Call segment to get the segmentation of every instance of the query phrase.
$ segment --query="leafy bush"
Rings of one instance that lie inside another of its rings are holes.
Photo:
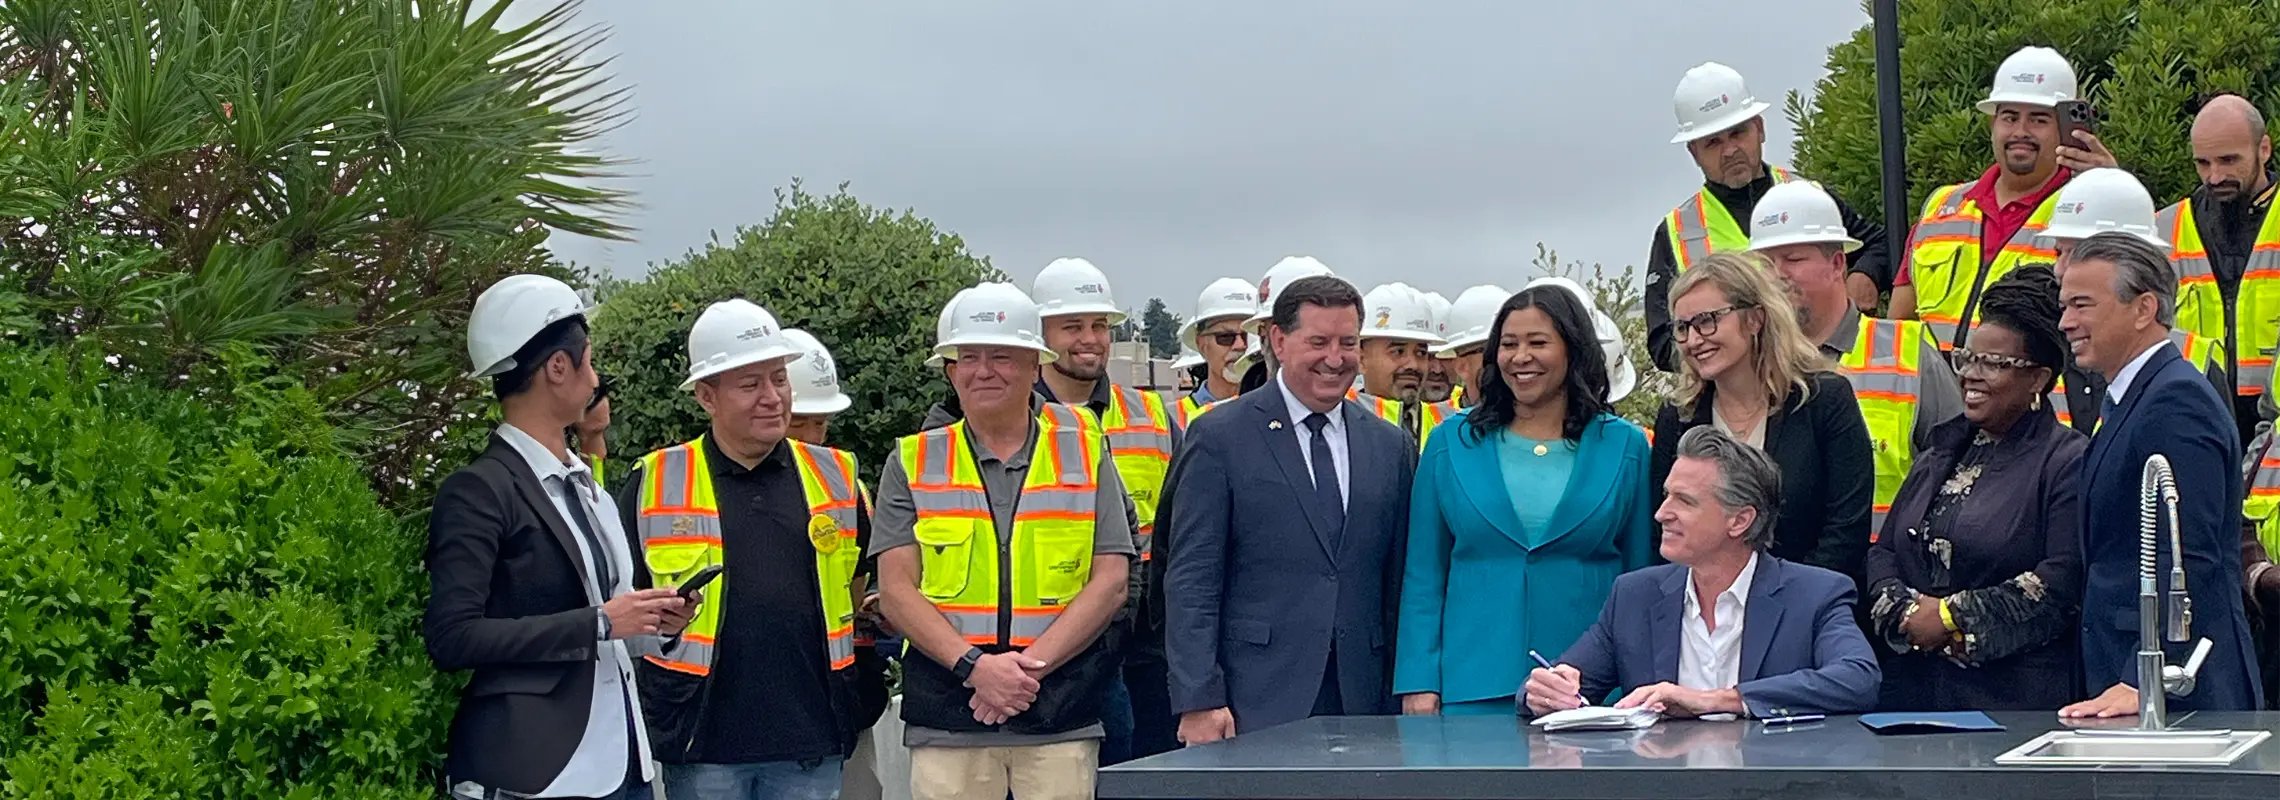
[[[1987,118],[1975,110],[2002,59],[2026,44],[2055,47],[2076,67],[2085,95],[2100,111],[2102,137],[2124,166],[2138,175],[2161,204],[2185,195],[2197,184],[2187,140],[2192,116],[2203,99],[2221,93],[2238,93],[2270,112],[2280,104],[2280,4],[2234,0],[2053,0],[2027,4],[1990,0],[1917,0],[1900,4],[1902,99],[1912,216],[1932,189],[1977,177],[1992,161]],[[1858,208],[1881,208],[1879,147],[1872,33],[1866,26],[1828,51],[1827,72],[1808,99],[1792,91],[1786,109],[1797,130],[1796,165]]]
[[[12,457],[0,460],[0,631],[0,717],[20,722],[0,727],[0,792],[11,797],[429,797],[456,684],[435,674],[423,652],[418,625],[425,592],[419,521],[397,519],[381,507],[356,459],[339,447],[316,396],[285,378],[258,379],[271,368],[240,347],[224,353],[225,379],[239,380],[225,405],[118,376],[93,357],[72,359],[47,350],[0,348],[0,440]]]
[[[940,308],[961,288],[1005,277],[984,259],[971,255],[960,238],[907,211],[898,216],[860,203],[841,186],[836,193],[819,198],[796,184],[777,193],[775,213],[759,226],[739,229],[730,245],[714,242],[676,262],[655,266],[641,282],[607,282],[602,289],[603,303],[593,322],[596,366],[617,381],[612,408],[611,450],[628,458],[692,438],[708,428],[702,411],[689,392],[677,388],[687,376],[686,338],[697,316],[711,303],[740,295],[767,308],[786,326],[806,329],[833,351],[841,373],[841,387],[854,406],[833,421],[832,443],[855,451],[868,466],[880,463],[895,438],[916,431],[925,412],[946,390],[937,373],[924,367]]]
[[[624,198],[603,183],[612,162],[581,148],[616,119],[618,95],[583,57],[600,36],[574,26],[571,5],[557,5],[522,27],[498,28],[509,0],[41,0],[0,6],[0,331],[116,357],[120,370],[168,383],[193,383],[199,367],[239,344],[265,351],[276,372],[300,381],[370,457],[373,483],[409,507],[428,494],[470,439],[448,432],[480,412],[479,384],[464,378],[462,330],[475,293],[507,274],[536,271],[567,275],[543,247],[550,229],[611,238],[622,233],[608,218]],[[226,384],[203,384],[198,390],[226,394]]]

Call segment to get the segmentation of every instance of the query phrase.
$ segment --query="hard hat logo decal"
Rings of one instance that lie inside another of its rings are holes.
[[[1080,294],[1101,294],[1106,291],[1100,284],[1082,284],[1074,287],[1073,292]]]
[[[1723,107],[1729,103],[1729,99],[1726,95],[1722,95],[1705,103],[1698,108],[1699,111],[1705,113],[1711,112]]]
[[[2082,212],[2084,208],[2084,203],[2077,201],[2075,202],[2062,203],[2054,207],[2054,213],[2065,214],[2073,214]]]
[[[1263,302],[1269,299],[1271,295],[1271,278],[1267,279],[1262,279],[1259,289],[1259,299]]]
[[[769,337],[774,334],[773,328],[766,326],[758,326],[745,330],[736,337],[740,340],[747,341]]]
[[[1381,307],[1376,309],[1372,327],[1378,329],[1387,329],[1390,325],[1390,308],[1386,307]]]
[[[1001,311],[984,311],[969,316],[969,321],[979,323],[1000,323],[1005,321],[1006,317],[1005,313]]]
[[[1769,214],[1759,218],[1755,223],[1758,227],[1770,227],[1786,223],[1789,219],[1789,213],[1785,211],[1777,214]]]

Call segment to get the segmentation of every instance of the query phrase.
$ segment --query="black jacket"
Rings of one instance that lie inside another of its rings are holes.
[[[521,455],[495,434],[483,455],[445,480],[434,501],[425,561],[430,575],[430,597],[424,617],[425,646],[439,670],[473,670],[451,725],[445,769],[449,778],[522,793],[537,793],[550,784],[573,757],[589,717],[597,659],[598,612],[586,597],[587,579],[572,532]],[[637,559],[636,580],[648,580]]]
[[[1875,477],[1872,447],[1850,382],[1834,372],[1819,372],[1810,378],[1812,390],[1804,400],[1793,389],[1766,421],[1765,450],[1780,467],[1781,506],[1771,555],[1832,570],[1860,580],[1869,543]],[[1665,497],[1663,485],[1670,472],[1681,436],[1690,429],[1709,424],[1715,386],[1704,389],[1688,418],[1682,420],[1679,408],[1666,401],[1655,424],[1650,472],[1655,506],[1659,508]]]
[[[1656,227],[1647,264],[1647,278],[1643,301],[1647,318],[1650,354],[1656,366],[1666,372],[1676,371],[1668,292],[1678,275],[1675,255],[1669,245],[1667,214]],[[1893,267],[1886,255],[1887,232],[1882,224],[1858,214],[1840,199],[1837,203],[1847,233],[1864,244],[1859,250],[1848,255],[1848,272],[1868,275],[1882,291],[1890,291],[1894,279]],[[1750,231],[1755,204],[1774,184],[1770,171],[1745,187],[1738,189],[1707,182],[1704,187],[1727,208],[1744,235]]]

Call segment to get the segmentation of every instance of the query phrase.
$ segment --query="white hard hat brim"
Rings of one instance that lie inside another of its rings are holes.
[[[1363,331],[1359,337],[1363,342],[1375,339],[1385,339],[1420,342],[1430,345],[1439,345],[1445,342],[1442,338],[1434,334],[1406,331]]]
[[[962,346],[985,347],[1004,347],[1028,350],[1039,354],[1039,366],[1047,365],[1056,362],[1059,356],[1053,351],[1034,342],[1011,336],[976,335],[943,343],[935,348],[935,354],[946,362],[957,359],[957,349]]]
[[[851,399],[842,394],[836,392],[827,397],[815,399],[795,399],[792,405],[792,413],[796,415],[809,416],[834,415],[845,411],[852,406]]]
[[[1484,333],[1476,336],[1462,336],[1431,347],[1432,354],[1444,358],[1455,358],[1458,351],[1485,343],[1488,337]]]
[[[1995,114],[1999,106],[2009,104],[2027,105],[2044,108],[2055,108],[2060,99],[2048,93],[1992,92],[1989,97],[1979,102],[1976,107],[1979,112],[1991,116]]]
[[[1196,351],[1201,327],[1226,319],[1243,319],[1246,334],[1251,333],[1250,326],[1255,317],[1238,314],[1224,314],[1206,318],[1191,320],[1183,324],[1178,333],[1182,347]]]
[[[690,377],[678,388],[688,390],[701,380],[751,365],[771,361],[785,361],[803,355],[801,351],[787,342],[779,346],[763,350],[758,350],[716,363],[708,363],[702,369],[693,371]]]
[[[1767,237],[1763,241],[1752,240],[1749,250],[1756,252],[1796,244],[1822,244],[1835,243],[1842,244],[1844,252],[1851,253],[1861,249],[1863,243],[1849,236],[1834,236],[1804,232]]]
[[[2047,228],[2037,236],[2035,242],[2038,248],[2053,249],[2059,241],[2079,241],[2102,233],[2122,233],[2132,236],[2165,251],[2173,246],[2171,242],[2160,235],[2144,231],[2069,225],[2054,225]]]
[[[1617,402],[1627,397],[1636,389],[1638,382],[1638,372],[1628,357],[1611,366],[1609,403]]]
[[[1172,362],[1170,366],[1175,370],[1183,370],[1202,365],[1206,363],[1205,359],[1199,354],[1196,355],[1184,356]]]
[[[1056,307],[1048,312],[1041,309],[1041,320],[1067,316],[1103,314],[1108,316],[1110,325],[1122,325],[1128,316],[1121,310],[1111,304],[1101,303],[1067,304]]]
[[[1706,122],[1695,128],[1682,131],[1673,136],[1669,143],[1676,144],[1683,144],[1712,136],[1760,116],[1770,109],[1770,105],[1761,101],[1754,101],[1738,107],[1727,115]]]

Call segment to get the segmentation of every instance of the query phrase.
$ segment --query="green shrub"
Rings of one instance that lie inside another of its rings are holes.
[[[0,788],[10,797],[428,797],[456,684],[434,673],[418,637],[425,592],[420,521],[395,518],[380,506],[357,460],[341,449],[311,393],[283,379],[241,382],[228,402],[121,378],[95,359],[73,361],[49,351],[0,349],[0,440],[12,457],[0,460],[0,609],[0,717],[20,722],[0,727]],[[221,382],[268,371],[238,350]]]
[[[610,441],[613,459],[628,459],[703,434],[708,423],[690,392],[678,388],[687,376],[686,338],[696,318],[711,303],[740,296],[768,308],[784,326],[806,329],[832,350],[853,406],[834,420],[831,443],[855,451],[869,470],[877,465],[896,437],[915,432],[927,408],[947,391],[937,372],[923,367],[940,309],[961,288],[1005,277],[984,260],[969,253],[961,239],[906,211],[898,215],[864,205],[844,190],[819,198],[796,184],[778,193],[775,213],[760,226],[738,229],[731,245],[712,244],[677,261],[654,267],[641,282],[603,284],[603,304],[593,320],[596,367],[616,380]]]
[[[2201,100],[2220,93],[2239,93],[2272,114],[2280,107],[2280,4],[2234,0],[2049,0],[2027,4],[1994,0],[1914,0],[1899,5],[1903,46],[1901,72],[1911,217],[1937,186],[1975,179],[1993,161],[1987,118],[1975,110],[2001,61],[2023,45],[2057,48],[2077,70],[2084,94],[2101,112],[2101,133],[2121,164],[2139,176],[2161,205],[2182,197],[2197,185],[2187,135]],[[1826,73],[1808,99],[1792,91],[1787,114],[1797,127],[1796,166],[1858,208],[1880,209],[1880,167],[1872,33],[1866,26],[1829,50]]]

